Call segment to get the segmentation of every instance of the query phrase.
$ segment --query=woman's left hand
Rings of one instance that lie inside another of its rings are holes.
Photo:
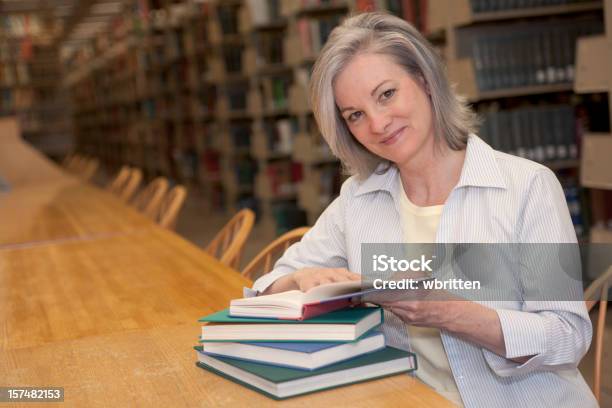
[[[467,302],[462,298],[443,290],[434,290],[416,289],[409,292],[395,291],[371,295],[367,299],[368,302],[377,304],[390,311],[396,315],[406,323],[412,325],[417,326],[432,327],[449,330],[451,324],[459,318],[462,307]]]
[[[396,315],[406,323],[415,326],[433,327],[441,329],[450,329],[452,322],[456,321],[461,307],[464,302],[455,300],[401,300],[390,302],[380,302],[379,304]]]
[[[390,300],[386,301],[382,299],[376,303],[395,314],[406,323],[415,326],[438,328],[488,349],[501,356],[505,356],[506,351],[504,339],[499,318],[495,310],[484,306],[472,301],[463,300],[447,293],[444,297],[436,296],[433,301],[430,294],[418,300]],[[521,363],[527,361],[530,356],[516,358],[512,360]]]

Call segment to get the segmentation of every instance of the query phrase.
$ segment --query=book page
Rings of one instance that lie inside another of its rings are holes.
[[[336,282],[317,286],[306,292],[302,292],[298,290],[292,290],[275,294],[239,299],[231,300],[231,306],[250,306],[265,307],[269,306],[286,307],[300,309],[303,304],[315,302],[332,297],[355,292],[359,292],[361,288],[361,281],[347,281],[345,282]]]
[[[345,282],[336,282],[322,285],[312,288],[305,293],[303,299],[303,303],[310,303],[336,296],[361,291],[361,281],[347,281]]]
[[[274,306],[294,308],[299,310],[304,302],[304,293],[298,290],[292,290],[274,294],[233,300],[231,302],[231,306],[259,306],[263,307],[270,306]]]

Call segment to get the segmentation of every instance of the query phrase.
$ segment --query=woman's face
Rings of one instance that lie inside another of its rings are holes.
[[[433,146],[434,140],[433,135],[432,116],[429,98],[423,87],[389,56],[371,53],[357,54],[336,78],[333,89],[336,103],[350,131],[359,142],[371,152],[400,166],[415,158],[418,154]]]

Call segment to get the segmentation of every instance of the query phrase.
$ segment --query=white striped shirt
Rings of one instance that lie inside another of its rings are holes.
[[[584,302],[504,301],[478,302],[495,309],[500,319],[506,350],[505,358],[481,347],[442,331],[442,339],[457,386],[466,407],[594,407],[598,404],[576,367],[591,343],[592,327]],[[553,172],[542,165],[494,150],[477,136],[471,134],[460,179],[445,203],[436,237],[436,243],[576,243],[576,237],[562,189]],[[361,243],[402,243],[402,233],[399,211],[401,188],[397,168],[393,167],[383,174],[373,174],[362,183],[352,176],[343,185],[339,196],[329,206],[302,240],[289,248],[276,264],[274,270],[256,281],[252,289],[261,292],[281,276],[306,267],[346,268],[355,273],[361,273]],[[385,313],[384,333],[388,344],[409,349],[403,322],[390,313]],[[533,356],[524,365],[510,360],[522,356]],[[256,293],[246,289],[245,295]]]

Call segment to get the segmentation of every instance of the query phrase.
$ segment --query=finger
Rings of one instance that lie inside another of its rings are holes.
[[[353,280],[348,277],[349,276],[343,275],[334,274],[334,275],[329,276],[329,280],[330,279],[334,282],[348,282]]]
[[[318,286],[318,281],[314,279],[305,279],[300,282],[300,289],[302,292],[306,292],[310,289],[316,286]]]
[[[361,279],[361,275],[348,271],[346,271],[345,275],[349,280],[356,281],[360,281]]]
[[[331,275],[325,278],[328,279],[332,281],[333,282],[345,282],[347,281],[346,277],[339,275]]]
[[[336,277],[337,276],[341,276],[346,282],[346,280],[353,281],[357,281],[361,280],[361,275],[351,272],[344,268],[339,268],[335,270]]]
[[[331,283],[338,282],[336,281],[334,276],[328,276],[330,277],[325,276],[327,277],[321,277],[319,280],[319,285]]]

